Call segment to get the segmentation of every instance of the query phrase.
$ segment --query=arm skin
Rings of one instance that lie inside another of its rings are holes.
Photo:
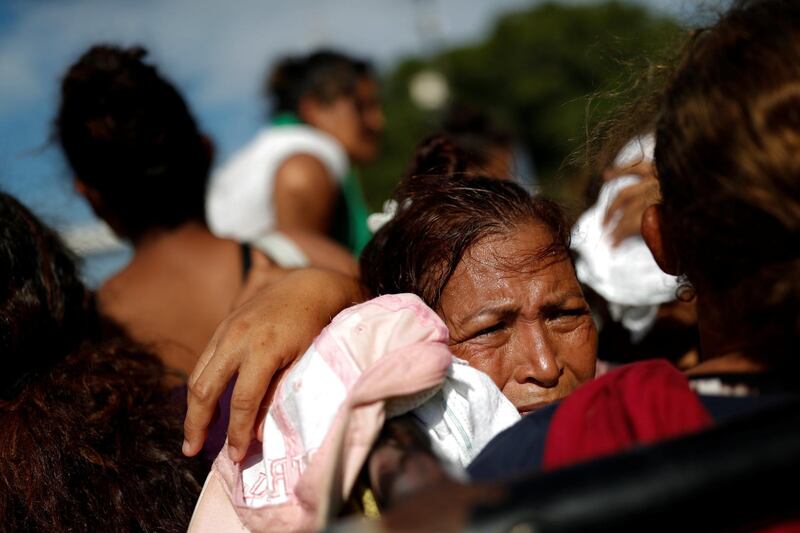
[[[281,166],[276,175],[274,193],[274,203],[278,230],[283,231],[297,230],[326,235],[330,227],[336,200],[337,184],[322,163],[316,158],[307,154],[297,154],[287,159]]]
[[[231,400],[231,414],[228,430],[229,454],[233,460],[240,460],[248,448],[258,423],[263,420],[265,400],[269,400],[268,390],[276,377],[303,353],[331,318],[341,310],[365,299],[364,289],[355,278],[325,270],[304,269],[288,273],[283,277],[258,291],[220,324],[189,378],[188,407],[184,425],[183,454],[194,457],[201,449],[217,403],[233,375],[239,372]]]
[[[283,230],[283,234],[293,240],[296,245],[306,254],[312,267],[331,270],[357,277],[359,273],[358,263],[350,252],[345,248],[326,236],[302,230]]]

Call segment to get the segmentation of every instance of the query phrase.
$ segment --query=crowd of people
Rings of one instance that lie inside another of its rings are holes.
[[[78,190],[113,231],[134,246],[130,262],[93,293],[82,284],[77,260],[51,229],[11,196],[0,192],[0,467],[0,529],[11,531],[301,531],[369,523],[402,530],[461,530],[491,505],[497,517],[533,508],[548,490],[564,501],[557,516],[583,516],[591,510],[568,502],[591,470],[600,508],[614,467],[622,480],[636,465],[629,454],[655,450],[644,466],[680,473],[681,461],[668,445],[687,443],[710,462],[727,447],[739,449],[735,428],[769,424],[772,453],[755,446],[706,476],[683,476],[687,495],[698,489],[711,514],[695,523],[739,531],[790,531],[800,527],[800,507],[785,497],[747,507],[713,504],[729,483],[746,499],[762,503],[771,490],[748,481],[771,459],[787,478],[800,470],[797,442],[800,393],[794,377],[800,328],[800,6],[792,0],[739,0],[710,27],[692,30],[660,88],[631,108],[648,116],[619,117],[606,140],[610,156],[597,169],[586,212],[572,225],[558,203],[530,191],[514,175],[512,136],[458,107],[438,132],[420,142],[383,213],[369,216],[357,168],[378,156],[384,122],[375,74],[368,62],[329,50],[284,59],[271,69],[264,88],[272,109],[269,125],[229,160],[215,168],[213,142],[199,128],[181,94],[139,48],[94,45],[64,72],[54,130]],[[691,505],[669,511],[630,493],[608,522],[659,531],[689,517]],[[577,527],[541,510],[523,516],[540,530]]]

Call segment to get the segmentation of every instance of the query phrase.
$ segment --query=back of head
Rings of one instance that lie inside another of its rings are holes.
[[[406,184],[410,183],[411,178],[424,175],[447,176],[473,174],[474,170],[471,157],[455,141],[450,135],[444,132],[440,132],[428,136],[416,146],[412,159],[406,171]]]
[[[172,228],[190,220],[204,221],[204,196],[211,163],[211,148],[199,130],[184,100],[170,82],[163,78],[154,66],[143,62],[146,52],[139,48],[121,48],[113,46],[94,46],[69,68],[62,81],[60,105],[55,123],[57,137],[76,177],[98,194],[102,205],[101,214],[127,237],[135,240],[151,230]]]
[[[320,50],[305,56],[284,57],[271,71],[265,85],[266,96],[273,102],[273,113],[298,113],[301,99],[305,97],[311,97],[323,103],[329,103],[340,97],[353,95],[358,81],[366,76],[371,76],[372,70],[368,63],[331,50]]]
[[[0,287],[0,394],[0,400],[11,397],[30,380],[47,371],[62,358],[64,352],[76,348],[84,338],[96,336],[100,328],[100,322],[92,296],[79,279],[74,258],[53,231],[43,225],[25,208],[9,195],[0,192],[0,277],[4,282]]]
[[[456,103],[450,107],[443,121],[443,130],[465,153],[473,167],[487,169],[492,167],[493,160],[497,159],[500,153],[506,152],[503,157],[510,160],[513,143],[512,135],[498,126],[489,114],[478,108],[462,103]],[[495,176],[499,177],[512,177],[510,176]],[[507,171],[513,171],[509,167]]]
[[[198,466],[183,458],[179,448],[182,436],[180,407],[169,403],[162,385],[165,370],[157,359],[119,334],[98,316],[93,299],[78,278],[72,258],[56,235],[10,196],[0,193],[0,274],[6,282],[0,290],[0,484],[0,512],[4,527],[11,531],[103,531],[142,530],[185,531],[199,488],[195,478]]]
[[[657,126],[656,163],[662,191],[662,230],[678,268],[698,288],[698,293],[719,301],[718,309],[732,328],[743,329],[750,340],[743,349],[754,355],[778,354],[793,351],[800,329],[800,133],[800,4],[792,0],[743,1],[710,29],[698,31],[689,42],[666,89]]]
[[[491,177],[452,173],[430,174],[430,161],[439,161],[435,169],[447,170],[459,167],[458,152],[446,143],[441,143],[442,153],[430,153],[415,159],[423,166],[409,169],[409,174],[398,187],[394,195],[398,207],[394,217],[377,231],[361,255],[360,263],[363,282],[374,295],[409,292],[419,295],[432,309],[437,309],[443,291],[464,255],[470,247],[486,237],[508,233],[526,224],[540,224],[552,237],[552,244],[539,254],[543,257],[566,254],[569,246],[569,231],[561,209],[551,201],[539,196],[531,196],[524,189],[512,182]]]

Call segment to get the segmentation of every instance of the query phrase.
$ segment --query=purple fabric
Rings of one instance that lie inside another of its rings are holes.
[[[229,382],[218,403],[216,412],[209,428],[207,437],[202,450],[204,458],[213,461],[219,453],[224,445],[227,436],[227,432],[230,416],[231,399],[234,386],[236,382],[235,375]]]
[[[203,458],[210,463],[214,460],[221,450],[224,445],[227,435],[227,431],[230,415],[230,406],[233,389],[236,381],[236,377],[231,379],[217,404],[216,411],[209,427],[207,437],[201,452]],[[184,384],[172,389],[171,394],[174,402],[179,405],[184,412],[186,411],[186,404],[188,391],[188,387]]]

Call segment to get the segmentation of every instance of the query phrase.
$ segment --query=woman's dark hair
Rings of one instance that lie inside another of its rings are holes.
[[[475,175],[474,170],[473,159],[455,142],[451,136],[444,132],[432,134],[421,141],[416,147],[405,175],[406,183],[409,183],[411,179],[418,175],[433,176]]]
[[[698,289],[698,294],[711,294],[727,322],[749,339],[744,349],[755,357],[795,355],[800,330],[800,116],[800,4],[793,0],[741,1],[712,28],[695,31],[666,87],[658,119],[655,159],[662,192],[662,230],[680,269]]]
[[[169,229],[191,220],[204,221],[204,198],[212,157],[209,143],[199,130],[184,100],[171,83],[161,76],[155,67],[144,62],[146,51],[140,48],[124,48],[104,45],[92,47],[71,66],[62,80],[60,105],[55,122],[56,135],[76,177],[99,194],[104,212],[126,237],[136,240],[153,229]]]
[[[6,282],[0,291],[0,351],[2,390],[0,405],[0,511],[4,531],[185,531],[200,488],[197,480],[203,465],[180,454],[182,431],[180,405],[171,401],[162,383],[166,371],[159,360],[128,340],[98,315],[92,296],[80,282],[72,258],[55,234],[12,198],[0,192],[0,270]]]
[[[310,96],[323,103],[328,103],[340,97],[354,94],[357,81],[372,74],[371,66],[365,61],[353,58],[338,52],[329,50],[320,50],[305,56],[284,57],[271,71],[265,84],[266,97],[271,100],[273,105],[273,113],[297,112],[302,97]]]
[[[5,280],[0,287],[0,400],[15,396],[16,392],[30,380],[48,371],[63,358],[63,353],[77,348],[84,339],[98,337],[102,328],[93,297],[79,279],[75,257],[62,245],[58,235],[40,223],[28,210],[7,194],[0,193],[0,279]]]
[[[419,174],[462,175],[482,175],[493,157],[492,150],[499,147],[511,149],[512,139],[510,134],[497,128],[488,115],[466,104],[454,104],[449,110],[443,122],[441,130],[427,137],[417,145],[406,173],[408,177]],[[512,176],[495,176],[499,178],[509,178]]]
[[[465,254],[471,246],[490,236],[510,233],[522,225],[533,223],[543,225],[552,237],[552,244],[539,252],[541,258],[567,255],[569,247],[569,230],[561,209],[553,202],[540,196],[530,196],[524,189],[510,181],[484,176],[474,176],[455,173],[437,174],[416,174],[412,168],[409,175],[400,183],[393,197],[398,206],[396,214],[373,237],[362,253],[360,263],[363,282],[374,295],[409,292],[419,295],[432,309],[437,309],[444,289]],[[458,151],[442,142],[440,154],[429,153],[425,158],[416,157],[415,161],[423,161],[422,172],[429,171],[427,162],[437,160],[443,169],[459,168],[459,161],[446,161],[458,157]]]

